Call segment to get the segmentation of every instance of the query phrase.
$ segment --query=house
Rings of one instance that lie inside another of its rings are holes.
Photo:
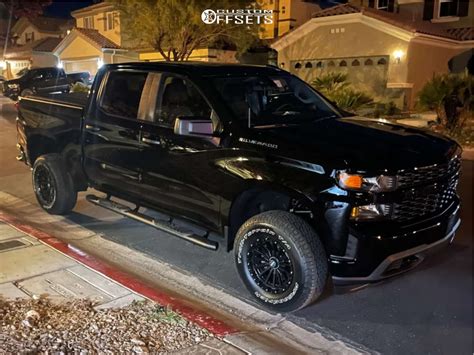
[[[273,11],[273,23],[269,24],[264,24],[261,36],[262,39],[272,39],[277,38],[285,34],[295,28],[310,20],[313,14],[321,10],[319,5],[319,1],[301,0],[262,0],[258,2],[262,9]]]
[[[322,74],[330,72],[340,72],[348,74],[348,80],[358,88],[374,96],[376,100],[388,102],[393,101],[398,107],[406,109],[413,108],[417,93],[430,78],[436,73],[448,72],[450,60],[464,52],[471,56],[474,45],[474,28],[447,28],[431,21],[415,20],[410,16],[358,6],[353,4],[343,4],[315,13],[312,19],[274,42],[272,46],[278,53],[278,65],[309,82]]]
[[[124,47],[120,30],[120,17],[118,12],[111,3],[101,2],[75,11],[71,13],[75,20],[76,27],[62,40],[55,50],[61,64],[67,72],[84,71],[88,71],[94,76],[99,67],[105,63],[116,63],[134,61],[138,60],[138,55]]]
[[[47,37],[42,39],[31,41],[21,46],[13,46],[7,47],[7,49],[4,53],[4,76],[8,79],[12,79],[23,69],[27,68],[42,67],[55,66],[58,64],[58,60],[54,52],[55,49],[61,41],[61,38],[51,37]]]
[[[40,16],[33,18],[29,18],[23,17],[18,20],[11,29],[11,35],[17,45],[23,45],[32,42],[51,37],[58,38],[64,38],[69,30],[71,30],[74,25],[73,20]]]
[[[457,28],[472,27],[474,19],[474,0],[350,0],[349,2],[353,4],[366,7],[385,11],[398,13],[405,17],[409,17],[414,21],[419,21],[423,20],[438,24],[442,27],[451,28]]]

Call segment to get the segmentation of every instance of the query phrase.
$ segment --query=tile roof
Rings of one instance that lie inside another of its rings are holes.
[[[77,28],[73,29],[77,31],[80,33],[85,36],[96,44],[100,46],[101,48],[120,49],[120,46],[114,42],[107,38],[101,34],[100,34],[98,30],[93,29],[79,28]]]
[[[62,38],[57,38],[50,37],[42,39],[26,43],[25,45],[20,46],[16,46],[8,48],[6,52],[6,56],[10,58],[15,57],[19,55],[24,55],[33,51],[46,52],[52,52],[58,45],[62,40]]]
[[[410,17],[408,17],[398,14],[370,8],[362,7],[352,4],[342,4],[321,11],[313,14],[313,18],[317,18],[350,14],[361,13],[366,16],[373,18],[412,32],[420,33],[430,35],[457,40],[461,41],[474,39],[473,36],[473,27],[458,29],[446,29],[429,21],[414,20]]]

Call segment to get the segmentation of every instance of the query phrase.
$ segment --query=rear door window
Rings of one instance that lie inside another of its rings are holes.
[[[138,112],[142,94],[147,77],[147,72],[110,71],[108,76],[102,96],[100,107],[105,113],[132,119],[137,119]]]

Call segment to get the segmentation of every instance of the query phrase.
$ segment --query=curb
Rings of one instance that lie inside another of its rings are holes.
[[[49,234],[21,222],[14,217],[0,210],[0,220],[21,232],[26,234],[31,237],[69,257],[81,264],[118,283],[136,293],[161,305],[169,308],[177,312],[185,318],[207,330],[216,336],[221,338],[229,335],[239,333],[239,330],[205,313],[184,304],[182,301],[163,292],[155,289],[138,280],[128,273],[118,270],[107,264],[93,257],[80,249],[62,241]]]

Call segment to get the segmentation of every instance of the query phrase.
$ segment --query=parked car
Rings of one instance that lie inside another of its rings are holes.
[[[185,63],[134,63],[104,66],[97,74],[89,96],[34,99],[20,99],[18,126],[19,158],[32,167],[34,191],[40,207],[52,214],[67,214],[75,207],[78,192],[92,187],[106,195],[87,195],[90,202],[136,220],[207,249],[233,251],[239,275],[254,298],[264,306],[280,312],[293,311],[308,305],[320,296],[330,275],[334,284],[355,287],[379,281],[411,269],[420,263],[428,251],[452,241],[460,222],[458,197],[456,193],[460,167],[460,146],[443,136],[409,127],[344,114],[306,83],[285,71],[274,67]],[[144,214],[143,207],[161,212],[162,219]],[[115,197],[131,203],[118,202]]]
[[[77,82],[85,83],[85,84],[89,83],[90,75],[88,72],[83,72],[70,74],[66,74],[63,69],[55,67],[49,67],[45,68],[29,69],[26,68],[20,71],[16,79],[8,80],[3,83],[3,95],[17,101],[18,96],[26,96],[34,94],[42,94],[56,92],[68,92],[71,86]]]

